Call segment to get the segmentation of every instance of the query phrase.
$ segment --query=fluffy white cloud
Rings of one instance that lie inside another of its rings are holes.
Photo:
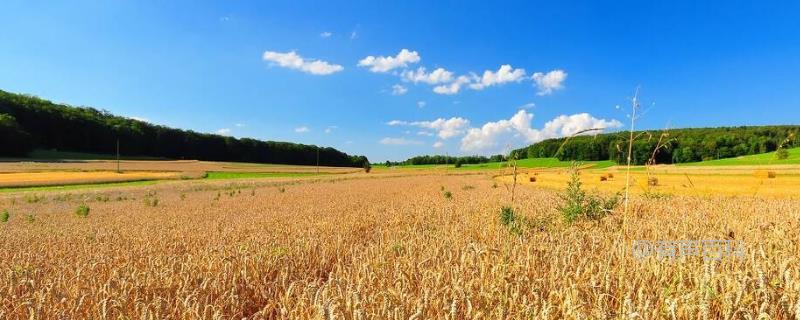
[[[463,134],[469,126],[469,120],[459,117],[453,117],[449,119],[439,118],[433,121],[417,121],[411,122],[396,120],[389,121],[386,125],[394,126],[398,126],[402,125],[418,127],[419,128],[432,130],[437,132],[436,135],[442,139],[446,139]],[[419,131],[417,135],[432,135],[430,132],[424,131]]]
[[[555,91],[563,88],[563,83],[566,79],[568,74],[562,70],[558,69],[547,73],[537,72],[532,75],[532,79],[538,89],[537,95],[543,96],[551,94]]]
[[[616,120],[597,119],[586,113],[559,116],[547,122],[542,129],[535,129],[531,127],[532,114],[520,109],[515,115],[508,119],[485,123],[482,127],[469,129],[466,135],[462,138],[461,147],[462,151],[479,152],[495,152],[499,151],[501,143],[517,144],[522,140],[527,143],[534,143],[545,139],[571,135],[586,129],[597,128],[605,129],[622,127],[621,123]],[[598,133],[594,131],[589,133]]]
[[[484,71],[483,75],[474,83],[470,84],[470,88],[476,90],[481,90],[487,87],[504,84],[510,82],[518,82],[524,79],[526,73],[525,70],[520,68],[515,69],[510,65],[507,64],[503,65],[495,72],[488,70]]]
[[[418,145],[423,143],[421,141],[411,140],[403,138],[391,138],[387,137],[378,141],[382,144],[387,145]]]
[[[285,53],[270,51],[265,51],[263,54],[262,59],[271,63],[272,64],[291,69],[299,70],[306,73],[317,75],[327,75],[344,70],[341,65],[332,64],[321,60],[307,60],[298,55],[295,51],[292,51]]]
[[[430,132],[426,131],[419,131],[418,130],[417,135],[426,136],[433,136],[434,134]]]
[[[301,126],[294,129],[295,132],[298,133],[306,133],[310,131],[310,129],[309,128],[305,126]]]
[[[622,123],[613,119],[612,120],[598,119],[593,117],[587,113],[580,113],[567,116],[568,115],[561,115],[547,122],[544,126],[541,131],[545,138],[551,138],[571,135],[583,130],[595,128],[600,128],[605,129],[622,127]],[[592,134],[599,133],[596,131],[594,132],[584,133],[586,134]]]
[[[397,68],[407,67],[407,65],[419,62],[421,58],[416,51],[410,51],[407,49],[403,49],[394,57],[390,56],[386,57],[382,56],[374,57],[376,56],[369,56],[359,61],[358,66],[363,67],[369,67],[369,70],[373,72],[387,72]]]
[[[520,109],[531,109],[536,107],[536,104],[532,102],[531,103],[527,103],[517,108]]]
[[[332,36],[332,34],[333,33],[325,31],[327,32],[322,32],[320,35],[320,37],[324,38],[328,38]]]
[[[404,81],[410,82],[417,83],[421,82],[433,85],[443,83],[451,82],[453,79],[453,73],[443,68],[438,68],[429,73],[427,71],[425,67],[420,67],[415,70],[406,70],[401,73],[401,76]]]
[[[441,85],[434,87],[433,91],[438,94],[451,95],[458,93],[461,89],[461,87],[470,83],[471,79],[466,76],[460,76],[449,84]]]
[[[413,122],[410,124],[422,128],[436,130],[438,136],[442,139],[446,139],[463,134],[465,130],[469,125],[469,120],[459,117],[452,117],[454,118],[446,119],[440,118],[433,121],[423,121]]]
[[[444,143],[441,141],[437,141],[431,146],[434,148],[440,148],[444,146]]]
[[[223,128],[215,131],[216,134],[226,136],[230,134],[231,133],[231,129],[227,128]]]
[[[392,86],[392,90],[391,94],[394,95],[402,95],[408,92],[408,89],[402,85],[396,84]]]

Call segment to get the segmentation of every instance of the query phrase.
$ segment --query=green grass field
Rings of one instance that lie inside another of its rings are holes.
[[[300,177],[304,177],[321,175],[325,175],[325,173],[315,174],[317,173],[302,172],[292,173],[288,172],[284,173],[276,173],[254,172],[227,172],[213,171],[207,173],[207,177],[205,179],[211,180],[228,179],[237,179],[260,178],[277,178]]]
[[[556,158],[528,158],[526,159],[521,159],[517,161],[517,166],[525,168],[553,168],[568,167],[572,165],[572,161],[561,161]],[[463,165],[461,169],[498,169],[507,166],[507,162],[490,162],[492,163],[477,164]],[[578,165],[589,165],[593,168],[607,168],[616,164],[612,161],[579,161]]]
[[[507,167],[507,162],[488,162],[490,163],[474,164],[465,164],[460,167],[462,168],[454,168],[453,164],[447,165],[432,164],[422,165],[406,165],[398,166],[397,168],[417,169],[442,167],[443,168],[450,168],[458,170],[480,170],[484,169],[488,170],[495,169],[499,169]],[[525,168],[551,168],[568,167],[573,163],[570,161],[561,161],[555,158],[528,158],[517,160],[517,166]],[[604,168],[616,165],[613,161],[582,161],[578,164],[585,165],[591,165],[591,168]],[[374,168],[386,168],[386,166],[382,164],[375,164]]]
[[[722,166],[745,165],[770,165],[793,164],[800,164],[800,148],[788,149],[789,153],[789,158],[782,160],[777,160],[774,152],[730,158],[723,159],[689,163],[677,164],[679,166]]]

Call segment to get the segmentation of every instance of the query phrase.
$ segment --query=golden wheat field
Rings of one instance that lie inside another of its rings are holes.
[[[301,180],[175,181],[150,186],[36,194],[20,193],[3,195],[0,204],[11,215],[7,223],[0,223],[0,317],[4,319],[428,319],[611,318],[792,319],[800,315],[800,214],[800,200],[739,196],[735,198],[682,196],[633,198],[628,215],[619,209],[603,219],[566,224],[555,209],[562,202],[559,189],[517,186],[513,205],[508,187],[485,172],[464,174],[390,175],[361,174]],[[732,239],[745,243],[745,256],[708,261],[700,257],[666,258],[634,258],[632,241],[639,240]],[[500,222],[500,207],[510,205],[534,227],[513,233]],[[86,217],[75,214],[82,203],[91,209]]]

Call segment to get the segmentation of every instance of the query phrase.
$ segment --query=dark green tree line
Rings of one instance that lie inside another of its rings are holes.
[[[32,96],[10,93],[0,90],[0,130],[3,146],[0,150],[1,156],[21,156],[35,148],[53,149],[65,151],[111,154],[115,153],[117,138],[122,145],[121,152],[127,156],[151,156],[175,159],[188,159],[308,165],[316,164],[318,151],[321,165],[362,167],[369,161],[366,157],[349,155],[333,148],[285,142],[263,141],[247,138],[237,138],[177,129],[113,115],[109,112],[86,107],[74,107],[55,103]]]
[[[667,131],[655,130],[634,132],[635,138],[632,153],[632,162],[638,165],[644,164],[652,155],[663,133],[667,135],[661,140],[665,145],[656,154],[655,163],[662,164],[694,162],[756,154],[774,151],[785,141],[784,148],[790,148],[797,145],[796,132],[800,131],[800,126],[784,125],[786,126],[755,126],[673,129]],[[620,164],[626,162],[628,146],[628,131],[594,135],[577,136],[564,143],[566,138],[548,139],[514,151],[522,157],[531,158],[555,157],[561,160],[581,160],[585,161],[612,160]]]
[[[413,157],[401,162],[391,162],[387,161],[387,165],[413,165],[436,164],[475,164],[504,161],[503,155],[494,155],[490,157],[482,156],[456,156],[434,155],[423,155]]]

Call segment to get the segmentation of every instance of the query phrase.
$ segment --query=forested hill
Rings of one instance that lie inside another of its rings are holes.
[[[86,107],[74,107],[55,103],[31,96],[0,91],[0,156],[23,156],[35,148],[54,149],[64,151],[115,154],[117,138],[120,142],[122,155],[163,157],[173,159],[187,159],[306,165],[317,164],[317,146],[284,142],[264,141],[246,138],[238,139],[231,137],[177,129],[113,115],[108,112]],[[319,147],[319,160],[321,165],[362,167],[369,161],[363,156],[352,156],[332,148]]]
[[[784,126],[751,126],[708,128],[697,128],[639,131],[634,133],[634,141],[632,155],[632,162],[641,165],[651,158],[658,145],[664,145],[656,151],[655,162],[659,164],[682,163],[734,157],[775,151],[780,146],[787,148],[798,146],[797,134],[800,133],[800,126],[794,125]],[[512,151],[522,158],[532,158],[555,157],[561,160],[583,160],[587,161],[604,160],[612,160],[620,164],[625,162],[628,149],[629,131],[594,135],[585,135],[573,137],[565,144],[565,138],[543,140],[530,146]]]

